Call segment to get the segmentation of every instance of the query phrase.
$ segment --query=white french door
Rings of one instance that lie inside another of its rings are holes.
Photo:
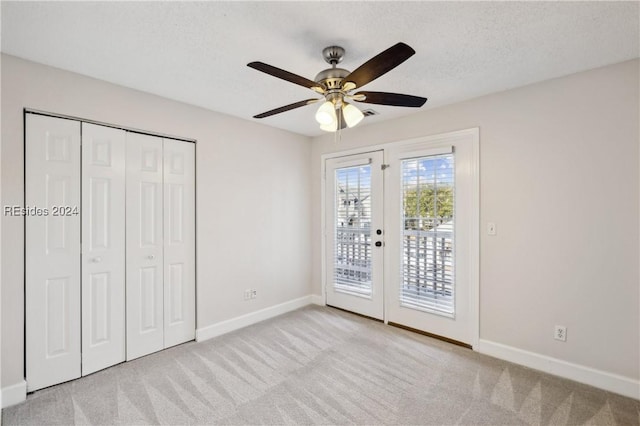
[[[383,266],[382,169],[383,151],[378,151],[326,160],[325,206],[326,210],[325,222],[326,238],[326,304],[378,319],[383,319]]]
[[[325,163],[326,178],[325,185],[325,288],[327,304],[403,326],[426,332],[473,346],[477,337],[478,224],[479,220],[478,189],[478,137],[477,128],[404,143],[387,144],[379,151],[328,159]],[[381,219],[384,213],[384,228]]]
[[[82,289],[82,374],[86,375],[118,363],[125,361],[125,265],[125,148],[126,132],[118,129],[86,123],[82,123]]]
[[[389,167],[386,171],[386,249],[388,253],[386,283],[387,321],[427,332],[473,346],[477,326],[476,293],[478,240],[477,155],[477,132],[459,132],[448,136],[408,145],[392,146],[386,151]]]

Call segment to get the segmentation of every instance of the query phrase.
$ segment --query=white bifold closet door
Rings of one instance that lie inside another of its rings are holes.
[[[82,375],[89,374],[125,360],[125,164],[125,151],[126,131],[82,122]]]
[[[27,390],[32,391],[86,375],[118,363],[194,339],[195,335],[195,147],[193,143],[155,137],[74,120],[27,113],[25,125],[25,196],[26,364]]]
[[[127,253],[126,275],[127,281],[126,301],[127,319],[127,360],[133,359],[164,348],[163,315],[163,158],[162,138],[129,132],[127,139],[126,207],[127,225],[126,247]]]
[[[126,267],[127,283],[127,360],[133,359],[195,338],[195,221],[194,144],[129,132],[127,140],[127,238],[127,263]]]
[[[25,207],[34,210],[25,212],[25,242],[27,250],[25,254],[26,354],[27,390],[32,391],[79,377],[81,373],[80,274],[80,213],[76,209],[80,209],[80,122],[37,115],[26,114],[25,177]]]
[[[195,339],[195,144],[168,139],[163,139],[164,165],[163,169],[164,177],[164,286],[164,348]]]

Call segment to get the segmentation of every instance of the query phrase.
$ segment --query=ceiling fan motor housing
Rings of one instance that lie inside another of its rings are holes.
[[[325,47],[322,52],[326,62],[333,66],[332,68],[326,69],[317,74],[315,81],[321,84],[329,91],[341,89],[341,83],[344,78],[350,74],[350,71],[341,68],[337,68],[336,65],[342,61],[345,53],[345,49],[339,46],[333,46]]]
[[[351,73],[350,71],[340,68],[330,68],[322,71],[315,76],[315,81],[321,84],[329,90],[336,89],[340,89],[342,80]]]

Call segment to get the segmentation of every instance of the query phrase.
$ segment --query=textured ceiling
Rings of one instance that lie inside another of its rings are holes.
[[[430,98],[423,108],[431,108],[535,82],[630,59],[639,56],[639,3],[581,2],[116,2],[10,2],[2,1],[2,52],[250,120],[254,114],[314,96],[314,92],[248,68],[247,62],[262,61],[311,79],[327,66],[321,55],[322,48],[337,43],[347,50],[341,67],[352,70],[381,51],[402,40],[418,52],[405,63],[368,85],[365,89],[411,94]],[[309,106],[261,120],[265,124],[310,136],[322,133],[313,119],[317,106]],[[359,104],[377,110],[381,115],[367,118],[361,125],[414,113],[416,109]]]

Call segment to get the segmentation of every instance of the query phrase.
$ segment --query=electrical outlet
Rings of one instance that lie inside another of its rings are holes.
[[[567,330],[565,326],[556,325],[555,328],[554,335],[554,339],[562,341],[566,341],[566,338]]]
[[[257,289],[252,289],[251,292],[251,299],[255,299],[257,296]]]
[[[492,222],[488,222],[490,223],[487,223],[487,234],[491,236],[495,236],[497,233],[496,224]]]
[[[250,289],[246,289],[244,292],[244,300],[248,300],[252,298],[252,290]]]

